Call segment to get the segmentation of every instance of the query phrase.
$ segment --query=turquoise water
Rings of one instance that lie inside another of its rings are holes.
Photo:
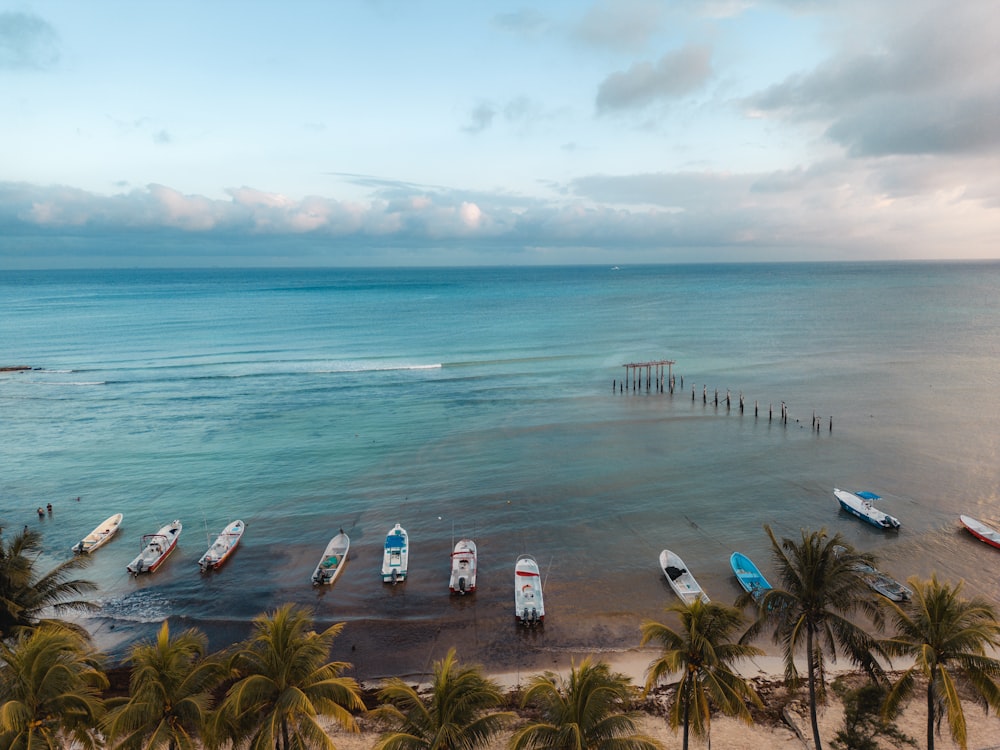
[[[320,623],[347,622],[337,647],[361,677],[419,672],[455,644],[461,657],[502,669],[541,664],[576,653],[635,646],[641,619],[659,616],[672,595],[656,566],[661,548],[677,551],[713,598],[732,601],[739,591],[727,563],[732,550],[744,551],[768,573],[766,522],[781,536],[824,526],[882,559],[882,567],[899,578],[936,572],[998,600],[1000,587],[991,565],[1000,555],[959,530],[957,515],[964,512],[1000,526],[1000,373],[1000,264],[918,264],[914,263],[391,270],[256,270],[0,272],[0,366],[28,365],[31,371],[0,374],[0,523],[9,530],[26,524],[44,531],[46,561],[55,562],[110,512],[126,513],[121,535],[96,553],[86,575],[100,584],[101,613],[87,624],[112,651],[149,632],[165,617],[206,629],[216,647],[246,635],[251,617],[288,600],[312,606]],[[513,563],[523,551],[536,555],[545,576],[547,623],[541,632],[519,634],[513,623]],[[142,536],[178,517],[186,524],[178,549],[156,575],[133,580],[125,572]],[[876,490],[904,528],[889,537],[839,512],[832,487]],[[459,536],[474,536],[481,552],[479,590],[473,597],[448,597],[449,552]],[[674,359],[675,393],[618,390],[625,362]],[[383,537],[397,521],[411,534],[410,578],[396,588],[379,583]],[[317,592],[308,579],[327,541],[342,526],[352,538],[351,558],[336,586]],[[221,571],[201,576],[196,563],[213,535],[235,517],[248,523],[242,546]],[[34,509],[51,501],[54,514],[39,520]],[[777,421],[781,402],[788,404],[789,424]]]

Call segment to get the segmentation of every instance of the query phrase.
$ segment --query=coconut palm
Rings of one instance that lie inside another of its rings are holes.
[[[72,557],[43,575],[36,572],[36,561],[42,550],[42,535],[37,531],[25,529],[7,540],[0,537],[0,638],[8,638],[22,629],[31,629],[43,623],[55,624],[60,621],[44,619],[43,615],[49,608],[57,614],[69,611],[84,611],[97,609],[93,603],[72,598],[95,589],[96,585],[89,581],[73,578],[75,571],[89,564],[89,556]],[[66,627],[76,627],[61,622]],[[77,627],[79,634],[85,632]]]
[[[111,747],[117,750],[156,750],[161,747],[170,750],[195,750],[206,727],[213,691],[220,683],[224,673],[221,663],[206,658],[207,638],[197,630],[189,629],[172,638],[167,621],[164,621],[155,640],[135,645],[130,652],[131,673],[129,697],[108,714],[105,724]]]
[[[908,581],[914,593],[911,600],[903,605],[891,604],[890,617],[897,633],[883,643],[886,651],[892,655],[912,657],[914,662],[893,685],[886,700],[885,713],[891,716],[914,690],[917,676],[921,674],[927,682],[927,750],[933,750],[935,729],[943,715],[947,717],[952,737],[964,750],[966,746],[966,723],[958,689],[959,681],[971,687],[984,703],[1000,712],[1000,660],[987,655],[987,649],[1000,647],[1000,626],[994,606],[980,597],[961,598],[962,583],[953,586],[939,582],[935,574],[929,582],[913,578]]]
[[[728,715],[736,716],[748,724],[753,722],[747,702],[760,706],[761,700],[749,683],[734,670],[734,662],[762,654],[762,650],[753,646],[732,642],[736,630],[745,622],[742,614],[735,608],[698,599],[690,603],[677,602],[667,607],[666,612],[680,615],[682,628],[678,631],[658,622],[647,621],[642,624],[642,646],[654,640],[662,647],[662,655],[648,666],[645,688],[647,692],[665,677],[680,671],[681,675],[669,709],[668,720],[672,730],[683,726],[683,750],[688,749],[689,729],[692,725],[696,736],[705,737],[710,727],[712,703]]]
[[[774,642],[782,646],[785,665],[785,676],[791,685],[798,684],[799,676],[794,660],[797,651],[805,651],[811,724],[815,750],[821,749],[817,715],[817,702],[824,694],[825,655],[835,662],[838,648],[846,653],[855,666],[863,668],[873,679],[880,679],[884,673],[875,656],[882,653],[878,640],[862,625],[852,619],[858,612],[865,613],[879,630],[882,623],[882,610],[858,569],[861,564],[874,564],[871,556],[858,553],[845,543],[839,533],[830,538],[825,531],[801,530],[801,541],[785,538],[779,543],[770,527],[764,525],[772,546],[773,558],[781,585],[769,590],[758,601],[758,618],[743,637],[744,642],[756,636],[765,625],[773,627]]]
[[[639,712],[628,710],[631,694],[630,679],[622,674],[612,673],[604,662],[593,663],[588,657],[578,667],[574,666],[567,680],[549,671],[533,677],[523,697],[523,706],[534,705],[540,710],[541,718],[519,729],[511,739],[510,747],[514,750],[660,750],[664,747],[655,738],[636,732]]]
[[[415,689],[398,678],[389,679],[378,695],[383,704],[372,713],[393,728],[381,737],[374,750],[469,750],[487,745],[514,717],[514,713],[492,711],[504,703],[505,695],[496,683],[484,677],[479,666],[459,666],[455,650],[451,649],[443,660],[435,662],[433,683],[426,702]]]
[[[217,737],[225,737],[238,742],[249,739],[248,750],[319,748],[333,750],[333,743],[318,721],[319,716],[330,716],[347,730],[358,731],[351,711],[364,709],[356,680],[339,675],[351,665],[346,663],[328,661],[332,643],[343,628],[343,623],[332,626],[321,633],[312,632],[312,618],[306,609],[287,604],[272,612],[254,619],[254,634],[237,648],[230,660],[230,668],[237,679],[227,692],[218,712]]]
[[[10,750],[57,750],[72,744],[82,748],[95,748],[99,746],[95,730],[103,713],[104,707],[100,695],[107,686],[107,680],[100,668],[100,661],[81,636],[71,630],[55,627],[40,627],[33,630],[23,630],[7,643],[0,643],[0,747]]]

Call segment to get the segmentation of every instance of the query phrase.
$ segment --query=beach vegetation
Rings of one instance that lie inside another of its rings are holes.
[[[235,648],[228,661],[231,676],[235,680],[226,693],[216,714],[214,734],[216,741],[228,740],[249,750],[293,750],[299,748],[334,749],[333,743],[320,721],[320,717],[330,717],[347,731],[358,731],[354,714],[364,708],[357,681],[341,675],[350,665],[344,662],[328,661],[332,645],[344,623],[334,625],[319,633],[315,632],[309,610],[287,603],[272,612],[254,618],[254,634]]]
[[[98,605],[76,597],[97,590],[95,583],[75,577],[76,571],[90,563],[90,558],[82,555],[70,558],[44,573],[38,571],[38,560],[42,550],[42,534],[27,528],[8,537],[0,537],[0,638],[7,639],[25,629],[30,629],[46,624],[75,629],[81,635],[85,635],[85,630],[61,619],[45,616],[49,614],[60,615],[75,611],[94,611]]]
[[[680,673],[680,677],[668,709],[668,723],[673,730],[683,729],[683,750],[688,748],[690,728],[699,738],[709,735],[712,706],[751,725],[753,720],[748,704],[761,705],[760,699],[750,683],[737,673],[735,663],[740,660],[763,654],[763,650],[751,645],[734,642],[737,632],[744,624],[744,617],[737,608],[697,599],[691,603],[675,602],[667,607],[665,611],[679,616],[682,627],[675,629],[657,622],[647,621],[642,624],[642,646],[654,641],[661,647],[661,655],[648,666],[645,687],[647,692],[668,676]]]
[[[916,741],[901,731],[892,717],[882,714],[881,708],[888,693],[887,685],[869,681],[852,687],[845,678],[838,678],[832,682],[832,688],[841,700],[844,710],[844,728],[837,731],[830,745],[837,750],[879,750],[882,746],[880,741],[884,740],[896,747],[916,746]]]
[[[219,661],[206,656],[207,638],[194,628],[171,637],[168,622],[164,621],[155,639],[137,644],[131,648],[128,660],[131,668],[128,698],[115,701],[105,720],[104,727],[112,750],[196,750],[201,747],[208,727],[213,692],[221,683],[225,671]]]
[[[16,636],[0,644],[0,746],[6,750],[57,750],[71,746],[89,750],[102,746],[97,728],[105,710],[101,693],[108,685],[99,654],[91,649],[87,640],[72,630],[50,626],[40,626],[33,629],[22,629]]]
[[[967,599],[962,596],[963,582],[954,585],[939,581],[935,574],[928,582],[912,577],[908,582],[913,592],[910,602],[890,605],[890,618],[896,634],[884,641],[885,650],[891,655],[913,658],[913,664],[902,672],[889,691],[884,709],[887,714],[895,712],[916,690],[918,677],[926,683],[927,749],[934,749],[935,730],[940,731],[941,718],[947,718],[952,739],[964,750],[967,745],[967,726],[959,690],[960,684],[969,688],[984,705],[1000,712],[1000,661],[988,653],[1000,647],[1000,625],[994,605],[979,596]]]
[[[512,750],[662,750],[663,745],[653,737],[637,732],[640,713],[629,709],[634,691],[629,677],[612,671],[607,664],[587,658],[578,666],[574,665],[566,678],[549,671],[531,678],[522,698],[522,708],[530,707],[538,712],[539,718],[516,730],[509,742]]]
[[[764,525],[772,546],[772,556],[779,584],[765,593],[757,602],[757,618],[744,635],[741,642],[752,640],[766,627],[772,630],[774,642],[782,647],[786,680],[793,688],[800,680],[794,657],[801,652],[805,653],[809,709],[814,748],[822,748],[817,715],[817,703],[824,698],[826,657],[835,662],[838,651],[842,651],[856,667],[860,667],[874,680],[885,678],[877,657],[884,654],[879,641],[867,625],[856,618],[863,613],[878,630],[883,622],[881,603],[877,601],[858,569],[860,564],[873,564],[872,556],[858,553],[844,541],[839,533],[831,537],[824,528],[818,531],[802,530],[800,539],[784,538],[779,542],[770,527]],[[737,603],[746,603],[745,596]]]
[[[506,696],[500,686],[483,675],[482,668],[477,665],[465,666],[459,664],[455,650],[451,649],[444,658],[434,663],[432,684],[426,697],[399,678],[390,678],[379,692],[380,706],[372,712],[372,716],[391,727],[378,741],[374,750],[470,750],[486,746],[515,719],[513,712],[495,711],[506,703]]]

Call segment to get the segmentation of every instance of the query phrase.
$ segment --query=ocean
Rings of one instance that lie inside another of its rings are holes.
[[[453,269],[135,270],[0,272],[0,366],[28,366],[28,371],[0,373],[0,523],[7,534],[26,525],[44,532],[43,568],[71,556],[70,547],[114,511],[126,514],[119,536],[95,553],[83,576],[97,582],[99,611],[84,621],[101,647],[118,656],[169,618],[172,628],[200,627],[218,649],[249,634],[253,617],[288,601],[312,608],[318,626],[346,623],[334,650],[361,680],[422,674],[453,645],[460,659],[505,672],[538,670],[587,654],[625,651],[638,645],[642,620],[661,619],[673,595],[656,564],[661,549],[677,551],[713,600],[731,602],[740,593],[728,563],[735,549],[752,557],[767,575],[772,567],[764,523],[780,537],[822,527],[879,558],[881,568],[903,581],[912,575],[966,580],[966,591],[1000,601],[999,552],[973,539],[958,523],[961,512],[1000,525],[1000,263],[904,263],[900,262]],[[522,552],[536,556],[544,581],[546,624],[530,631],[514,625],[514,561]],[[125,570],[145,535],[176,518],[185,524],[178,548],[158,572],[134,579]],[[840,512],[832,488],[873,490],[903,526],[887,535]],[[463,598],[448,595],[449,553],[462,536],[476,539],[480,558],[479,591]],[[395,586],[380,583],[384,535],[398,521],[410,533],[410,578]],[[327,542],[342,527],[352,538],[350,558],[337,584],[316,590],[309,578]],[[221,570],[201,575],[196,562],[219,530],[238,517],[247,523],[243,544]],[[626,363],[673,360],[674,390],[622,385]]]

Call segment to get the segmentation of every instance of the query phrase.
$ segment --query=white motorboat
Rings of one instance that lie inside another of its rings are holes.
[[[866,491],[851,492],[835,488],[834,493],[842,509],[868,523],[879,528],[889,530],[898,530],[901,524],[896,518],[875,507],[874,502],[882,498],[874,493]]]
[[[451,593],[463,595],[467,593],[473,593],[476,589],[476,582],[478,562],[477,557],[477,548],[475,542],[470,539],[462,539],[456,544],[451,557],[451,564],[450,589]]]
[[[527,626],[532,626],[543,623],[545,615],[542,592],[542,583],[538,565],[534,557],[526,554],[521,556],[516,560],[514,581],[515,587],[515,616],[518,622]]]
[[[119,529],[123,519],[123,513],[116,513],[99,525],[89,534],[85,537],[72,548],[73,552],[83,554],[87,554],[91,553],[109,541]]]
[[[706,603],[710,601],[708,597],[694,577],[686,568],[682,560],[676,553],[666,549],[660,552],[659,560],[660,568],[672,589],[684,602],[689,604],[698,599]]]
[[[234,520],[223,529],[198,562],[202,572],[219,568],[234,551],[241,540],[246,527],[242,520]]]
[[[1000,548],[1000,531],[968,515],[960,515],[960,520],[967,530],[974,536],[980,540],[994,547]]]
[[[387,535],[385,540],[383,562],[381,572],[383,583],[395,583],[406,580],[408,565],[408,533],[397,522]]]
[[[164,526],[157,533],[144,535],[142,539],[143,548],[134,560],[127,566],[127,570],[134,575],[138,575],[142,573],[153,573],[160,567],[176,546],[182,530],[182,524],[180,520],[176,520]]]
[[[316,567],[312,579],[313,585],[328,585],[333,583],[341,573],[348,556],[350,540],[346,533],[341,528],[338,534],[333,537],[326,546],[324,553]]]

